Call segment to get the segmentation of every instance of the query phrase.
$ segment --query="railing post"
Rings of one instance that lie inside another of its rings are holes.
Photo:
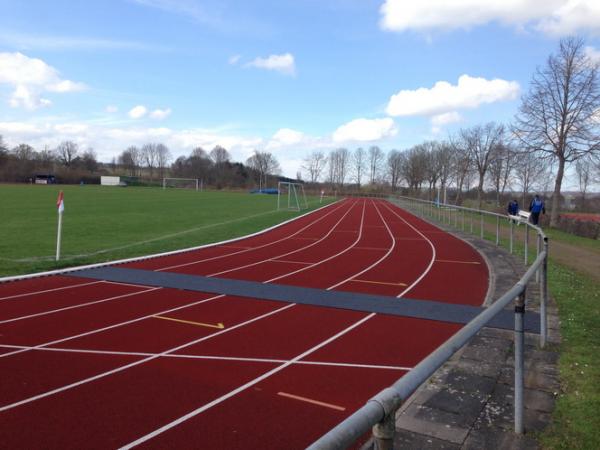
[[[499,246],[500,240],[499,238],[500,234],[500,217],[498,216],[496,216],[497,221],[496,226],[496,246]]]
[[[509,252],[511,254],[513,254],[514,233],[514,222],[512,219],[510,222],[510,233]]]
[[[473,234],[473,214],[471,210],[470,213],[470,233]]]
[[[395,414],[391,413],[385,417],[382,421],[373,426],[372,431],[373,436],[374,440],[374,450],[393,450],[393,444],[395,429]]]
[[[463,208],[462,213],[462,230],[464,233],[465,229],[465,211]]]
[[[514,421],[515,433],[523,435],[524,429],[523,423],[524,409],[524,331],[523,327],[524,321],[525,307],[526,287],[524,287],[522,293],[518,295],[515,301],[515,320],[514,343],[515,352],[514,371],[515,380],[514,381]]]
[[[484,237],[484,216],[483,212],[480,212],[480,238],[483,239]]]
[[[540,288],[540,322],[541,320],[540,329],[540,347],[545,347],[547,336],[547,297],[548,293],[547,286],[547,273],[548,251],[548,238],[545,236],[543,245],[544,245],[545,256],[541,267]]]
[[[538,232],[537,236],[536,247],[536,260],[539,255],[541,250],[541,236]],[[539,269],[536,272],[536,282],[540,282],[540,278],[541,268],[537,268]]]
[[[528,263],[529,238],[529,227],[526,223],[525,225],[525,240],[524,259],[524,263],[526,267]]]
[[[457,209],[455,209],[455,213],[454,220],[455,218],[454,225],[455,229],[458,229],[458,220],[459,210]]]

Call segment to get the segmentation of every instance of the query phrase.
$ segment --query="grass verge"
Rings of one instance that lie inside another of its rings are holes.
[[[589,278],[561,265],[550,262],[548,281],[551,294],[557,302],[561,321],[560,368],[561,389],[553,414],[553,423],[540,437],[543,448],[556,449],[600,449],[600,286]]]
[[[90,186],[56,186],[0,185],[0,197],[2,217],[0,224],[0,276],[28,273],[132,257],[196,246],[250,234],[306,212],[276,210],[277,197],[272,195],[251,195],[247,193],[217,192],[199,192],[188,190],[150,188]],[[63,226],[61,261],[55,262],[57,220],[56,201],[59,189],[64,191],[65,207]],[[311,210],[321,206],[317,200],[309,198]]]

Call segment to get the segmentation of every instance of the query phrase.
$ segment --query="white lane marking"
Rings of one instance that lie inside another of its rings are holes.
[[[20,298],[22,297],[35,295],[45,293],[57,291],[74,288],[78,287],[91,285],[101,283],[101,279],[100,281],[96,281],[76,284],[72,285],[59,287],[55,288],[29,292],[25,293],[12,295],[10,296],[0,297],[0,300],[6,300],[16,298]]]
[[[180,264],[162,267],[154,271],[163,271],[187,266],[197,264],[222,258],[234,255],[236,255],[263,248],[292,238],[308,228],[322,220],[340,209],[345,205],[342,203],[324,215],[319,217],[294,233],[284,238],[261,245],[260,246],[247,248],[239,251],[213,257],[203,259]]]
[[[189,307],[195,306],[202,303],[225,297],[225,294],[214,296],[203,300],[171,309],[157,312],[138,318],[104,327],[99,329],[89,331],[81,334],[60,339],[35,346],[34,349],[38,349],[47,346],[90,335],[105,331],[122,326],[128,325],[137,322],[150,318],[155,315],[161,315]],[[28,351],[27,349],[22,349],[0,355],[0,358],[8,357],[11,356]],[[349,210],[352,209],[356,201],[350,205]],[[267,283],[270,281],[266,281],[262,283]],[[307,247],[311,245],[310,243]]]
[[[288,393],[280,391],[277,395],[295,400],[300,401],[319,406],[340,411],[344,411],[347,409],[341,406],[332,404],[309,398]]]
[[[143,290],[115,296],[79,304],[74,305],[46,311],[4,320],[0,320],[0,324],[10,323],[13,322],[37,317],[56,313],[64,311],[102,303],[114,300],[128,297],[153,291],[161,288],[158,287],[154,287],[152,288],[147,288]]]
[[[358,202],[354,202],[350,207],[346,213],[334,224],[330,231],[316,241],[312,242],[312,243],[298,249],[276,256],[274,256],[269,259],[251,263],[233,268],[214,273],[207,275],[209,277],[213,277],[224,274],[240,270],[262,264],[270,260],[277,258],[282,258],[307,249],[318,244],[328,238],[335,230],[335,229],[344,219],[351,211]],[[320,262],[316,263],[311,263],[311,267],[312,266],[320,264]],[[291,272],[292,274],[297,272]]]
[[[374,317],[376,313],[371,313],[333,336],[298,355],[289,361],[261,375],[231,391],[198,408],[179,418],[147,434],[132,442],[121,447],[121,450],[129,449],[149,440],[211,408],[266,379],[288,367],[295,362],[318,350]]]
[[[384,206],[391,212],[399,218],[428,242],[432,250],[432,254],[430,262],[427,268],[423,272],[416,280],[397,296],[398,299],[403,296],[415,287],[430,271],[435,261],[436,257],[436,252],[435,245],[421,232],[415,227],[384,203]]]
[[[27,349],[37,351],[61,353],[95,354],[102,355],[129,356],[137,356],[142,357],[157,356],[160,354],[150,352],[121,351],[71,348],[54,347],[36,348],[29,346],[25,346],[5,344],[0,344],[0,348],[21,349]],[[207,355],[176,354],[160,355],[164,358],[208,360],[246,362],[271,363],[276,363],[280,364],[290,361],[285,359],[261,358]],[[326,366],[366,369],[377,369],[401,371],[410,371],[413,367],[370,364],[352,363],[348,363],[325,361],[294,361],[293,365],[303,365]]]
[[[373,204],[378,214],[385,226],[389,234],[392,239],[392,245],[385,254],[381,257],[375,262],[368,267],[356,274],[334,285],[333,288],[337,287],[347,282],[351,281],[355,278],[360,276],[373,268],[378,265],[391,254],[396,245],[396,241],[390,229],[384,219],[374,201]]]
[[[262,319],[271,315],[278,313],[295,305],[292,303],[257,317],[203,337],[186,343],[168,350],[116,368],[76,382],[21,400],[4,406],[0,407],[1,412],[56,394],[73,388],[114,374],[150,361],[173,352],[178,351],[195,344],[222,334],[230,332],[236,329]]]
[[[275,277],[268,280],[267,283],[277,280],[279,280],[309,269],[315,267],[333,259],[347,252],[357,245],[361,238],[363,232],[364,218],[366,206],[366,202],[363,202],[363,208],[361,218],[361,223],[359,228],[359,232],[358,236],[354,242],[350,246],[343,250],[333,255],[319,261],[310,266],[304,267],[280,276]],[[338,283],[326,289],[329,290],[333,289],[340,284]],[[328,236],[334,229],[333,227],[326,236]],[[340,220],[336,225],[337,226],[341,222],[341,218]]]

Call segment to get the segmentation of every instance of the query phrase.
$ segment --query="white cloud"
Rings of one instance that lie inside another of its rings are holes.
[[[585,55],[593,62],[591,63],[600,64],[600,50],[594,48],[590,46],[586,46],[588,47],[585,47]]]
[[[381,27],[385,30],[401,32],[410,30],[424,32],[435,30],[448,30],[468,28],[494,22],[517,27],[528,27],[548,34],[559,35],[579,34],[586,31],[596,34],[600,32],[600,3],[596,0],[454,0],[421,0],[417,2],[406,0],[386,0],[381,7]]]
[[[293,145],[298,143],[302,141],[305,135],[301,132],[287,128],[282,128],[275,133],[272,138],[273,141],[277,141],[283,145]]]
[[[232,55],[228,60],[228,63],[231,65],[236,65],[239,61],[241,59],[241,55],[237,54],[236,55]]]
[[[462,117],[459,113],[455,111],[450,112],[437,115],[431,117],[431,121],[432,125],[437,126],[441,126],[462,121]]]
[[[106,113],[112,113],[110,114],[118,112],[118,107],[114,105],[107,105],[105,109]]]
[[[334,142],[360,142],[375,141],[396,135],[397,129],[392,118],[371,119],[360,118],[351,121],[341,126],[334,132],[332,137]]]
[[[170,115],[172,111],[170,107],[165,109],[156,109],[150,113],[150,117],[154,119],[160,120],[164,119]]]
[[[293,76],[296,72],[294,56],[290,53],[286,53],[279,55],[271,55],[266,58],[257,57],[252,61],[246,64],[246,67],[252,67],[276,71],[286,75],[290,75]]]
[[[467,74],[459,77],[457,85],[452,85],[445,81],[439,81],[431,88],[421,88],[414,90],[402,90],[391,97],[386,110],[390,116],[414,116],[423,115],[428,116],[439,115],[460,109],[475,108],[483,104],[516,99],[520,90],[518,82],[499,79],[488,80],[484,78],[471,77]]]
[[[129,117],[133,119],[139,119],[145,116],[146,115],[148,111],[146,107],[142,105],[138,105],[134,107],[128,112]]]
[[[57,70],[40,59],[28,57],[21,53],[0,53],[0,84],[7,84],[15,88],[9,100],[9,104],[13,107],[21,107],[31,110],[50,105],[51,101],[41,96],[43,92],[65,93],[82,91],[86,88],[85,84],[61,78]]]

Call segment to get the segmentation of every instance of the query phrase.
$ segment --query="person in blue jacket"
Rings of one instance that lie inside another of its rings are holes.
[[[545,214],[545,206],[543,200],[536,194],[530,204],[529,210],[531,213],[531,221],[534,225],[538,225],[539,217],[541,213]]]
[[[509,215],[511,215],[516,216],[517,215],[519,211],[519,207],[518,203],[516,199],[513,199],[513,200],[509,202],[507,210]]]

